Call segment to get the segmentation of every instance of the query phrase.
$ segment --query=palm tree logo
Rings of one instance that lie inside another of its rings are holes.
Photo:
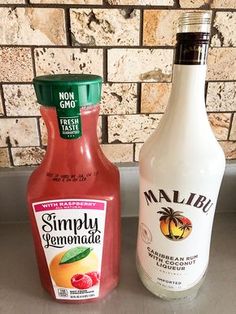
[[[189,231],[191,231],[192,227],[192,224],[187,222],[188,223],[184,223],[181,227],[180,225],[179,229],[182,230],[182,233],[180,237],[182,239],[184,236],[186,230]]]
[[[166,237],[171,240],[176,241],[184,239],[188,237],[192,230],[192,224],[190,220],[186,217],[181,214],[184,212],[179,211],[175,211],[170,207],[162,207],[162,210],[157,212],[157,213],[162,215],[159,220],[160,222],[160,227],[162,234]]]

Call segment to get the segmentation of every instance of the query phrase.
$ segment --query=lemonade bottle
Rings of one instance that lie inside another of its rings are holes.
[[[54,298],[63,302],[79,303],[100,299],[117,286],[119,275],[120,235],[120,202],[119,173],[117,167],[107,160],[100,148],[97,136],[97,122],[99,111],[99,102],[101,98],[101,77],[94,75],[73,74],[75,75],[53,75],[37,77],[33,80],[38,102],[42,105],[40,109],[48,131],[48,145],[46,154],[41,164],[32,174],[28,183],[28,204],[37,259],[41,281],[43,286]]]

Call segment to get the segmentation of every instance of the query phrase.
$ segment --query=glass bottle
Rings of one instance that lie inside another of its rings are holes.
[[[179,21],[179,25],[173,70],[172,90],[166,111],[158,127],[142,147],[140,154],[140,200],[139,225],[137,247],[137,267],[140,278],[146,288],[159,297],[166,299],[194,298],[205,277],[208,264],[212,226],[218,194],[225,167],[225,159],[223,151],[217,141],[209,124],[205,106],[205,82],[207,53],[210,36],[210,14],[206,12],[192,13],[194,12],[182,13]]]

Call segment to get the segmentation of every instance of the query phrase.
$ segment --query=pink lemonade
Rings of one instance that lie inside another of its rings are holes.
[[[97,136],[97,124],[101,91],[101,78],[93,75],[55,75],[51,76],[37,77],[34,81],[38,102],[42,105],[40,110],[48,131],[48,145],[46,154],[40,166],[34,171],[29,180],[28,187],[28,199],[29,211],[39,271],[42,284],[52,297],[62,302],[77,303],[92,301],[102,298],[117,286],[119,278],[120,232],[120,200],[119,173],[117,167],[107,160],[100,147]]]

